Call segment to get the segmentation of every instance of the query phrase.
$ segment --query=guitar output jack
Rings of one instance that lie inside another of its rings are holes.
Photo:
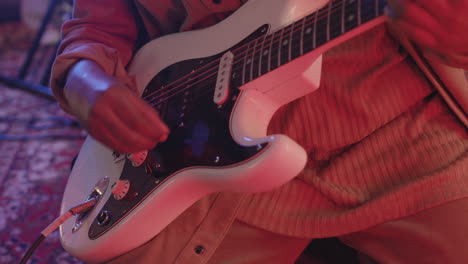
[[[105,176],[99,180],[93,188],[91,192],[87,197],[86,200],[92,199],[93,198],[97,200],[98,203],[108,188],[109,184],[109,177]],[[75,223],[72,229],[72,233],[73,233],[80,229],[84,221],[89,215],[89,213],[93,210],[88,211],[78,215]]]
[[[100,226],[105,226],[109,224],[111,219],[110,212],[108,211],[102,211],[97,217],[97,224]]]

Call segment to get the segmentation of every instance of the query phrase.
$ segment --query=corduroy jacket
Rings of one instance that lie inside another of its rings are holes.
[[[376,224],[405,216],[456,199],[468,196],[468,180],[466,176],[468,169],[468,138],[466,134],[468,101],[467,97],[468,85],[461,69],[457,70],[425,63],[423,56],[401,41],[432,82],[441,96],[464,123],[464,128],[442,103],[439,96],[405,53],[400,51],[398,42],[390,38],[386,27],[381,25],[324,53],[323,71],[332,70],[332,74],[323,73],[320,89],[280,110],[271,123],[270,132],[287,134],[304,146],[309,155],[308,163],[303,173],[282,188],[259,194],[222,194],[208,198],[214,201],[198,220],[208,223],[205,231],[230,228],[218,220],[225,214],[231,219],[236,218],[263,229],[292,236],[305,237],[334,236],[363,229]],[[201,28],[218,22],[243,4],[241,0],[135,0],[133,6],[124,0],[75,0],[74,18],[63,26],[63,38],[53,70],[51,83],[54,93],[64,109],[70,111],[63,89],[69,67],[82,58],[95,61],[108,73],[131,85],[132,79],[125,70],[138,46],[139,32],[132,7],[136,8],[149,39],[176,32]],[[196,241],[204,234],[195,234],[190,240]],[[215,237],[223,232],[218,230],[211,233]]]

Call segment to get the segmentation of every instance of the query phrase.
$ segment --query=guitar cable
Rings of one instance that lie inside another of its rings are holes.
[[[20,264],[26,264],[29,259],[35,250],[38,248],[42,241],[56,229],[62,225],[63,223],[74,215],[86,212],[90,210],[95,206],[97,202],[97,198],[91,198],[80,204],[73,207],[63,214],[57,218],[43,230],[39,236],[35,241],[29,248],[25,254],[20,261]]]

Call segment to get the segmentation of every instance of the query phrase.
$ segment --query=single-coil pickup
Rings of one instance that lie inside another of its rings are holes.
[[[233,60],[234,56],[232,52],[227,52],[221,57],[219,66],[217,79],[216,83],[216,87],[214,93],[213,101],[218,105],[221,105],[225,103],[229,96],[230,86],[230,79],[232,68]]]

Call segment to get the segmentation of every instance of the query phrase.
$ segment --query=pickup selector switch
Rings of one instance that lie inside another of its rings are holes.
[[[127,157],[131,162],[133,167],[138,167],[142,165],[146,159],[148,155],[148,151],[146,150],[144,151],[128,154]]]

